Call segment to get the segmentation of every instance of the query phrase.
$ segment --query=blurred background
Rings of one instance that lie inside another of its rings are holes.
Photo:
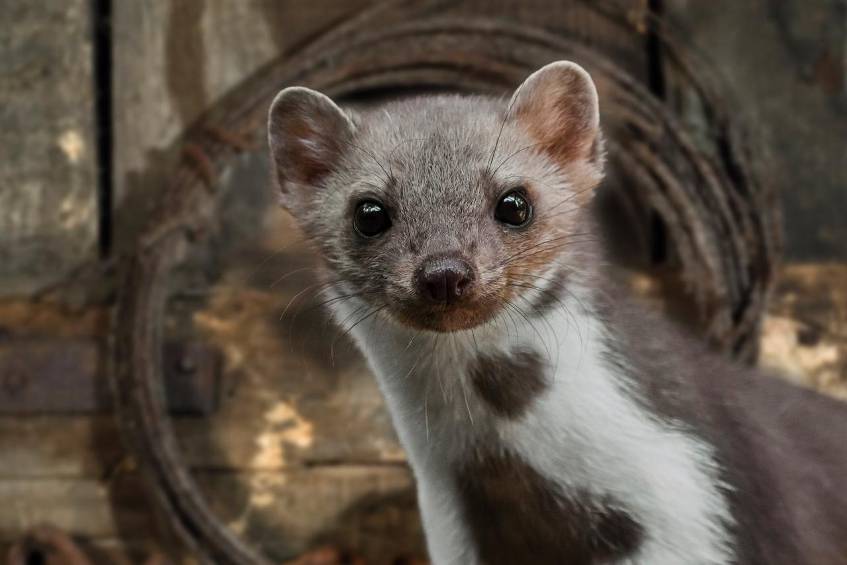
[[[286,562],[318,549],[320,562],[411,563],[425,558],[411,477],[375,384],[353,346],[323,315],[315,283],[314,256],[276,203],[269,177],[263,119],[270,99],[282,87],[298,83],[320,88],[354,107],[421,93],[455,91],[506,95],[533,69],[558,58],[574,59],[595,75],[610,141],[610,177],[597,201],[622,272],[634,289],[740,362],[758,363],[782,377],[847,400],[847,2],[843,0],[608,0],[484,0],[374,2],[365,0],[0,0],[0,559],[13,563],[144,563],[183,558],[222,563]]]

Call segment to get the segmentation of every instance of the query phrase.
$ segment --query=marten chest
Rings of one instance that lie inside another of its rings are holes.
[[[593,495],[586,489],[572,489],[567,492],[515,453],[495,443],[478,449],[469,450],[454,469],[461,510],[480,559],[487,565],[523,563],[550,564],[558,563],[581,564],[607,563],[633,554],[643,537],[643,528],[620,502],[607,495]],[[553,383],[547,364],[538,352],[527,349],[506,354],[478,355],[468,364],[468,377],[475,398],[500,420],[507,423],[520,420]]]
[[[610,497],[597,497],[585,492],[565,493],[555,484],[542,476],[517,456],[502,453],[479,456],[457,467],[456,476],[460,506],[471,537],[481,561],[487,565],[526,563],[542,564],[591,564],[608,563],[635,553],[643,536],[642,528],[624,507]]]

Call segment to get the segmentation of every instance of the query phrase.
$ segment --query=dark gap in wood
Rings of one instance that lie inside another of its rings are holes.
[[[650,260],[655,265],[661,265],[667,262],[668,256],[667,228],[661,216],[655,210],[651,210],[650,215],[650,225],[649,229],[650,245]]]
[[[113,228],[112,208],[113,204],[113,135],[112,110],[113,106],[112,93],[112,0],[92,0],[94,89],[95,94],[94,109],[97,146],[98,231],[99,251],[101,258],[106,258],[110,255],[112,246]]]
[[[663,12],[663,0],[648,0],[648,10],[646,42],[647,74],[648,87],[658,100],[666,102],[666,81],[664,72],[663,49],[659,28]],[[655,210],[650,210],[650,223],[648,232],[651,262],[655,265],[662,265],[667,261],[668,240],[667,242],[668,233],[661,215]]]
[[[646,38],[647,72],[649,89],[659,100],[666,100],[666,83],[663,63],[662,42],[659,30],[660,23],[663,16],[663,0],[648,0],[648,24]]]

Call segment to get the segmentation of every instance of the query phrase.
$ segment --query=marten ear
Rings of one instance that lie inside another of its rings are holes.
[[[301,201],[337,167],[353,136],[354,126],[350,118],[328,97],[320,93],[304,87],[290,87],[281,91],[274,100],[269,111],[268,136],[275,177],[282,195],[283,206],[289,207],[295,203]]]
[[[559,163],[564,164],[585,160],[599,160],[601,150],[598,97],[594,83],[588,73],[577,64],[566,61],[559,61],[547,65],[530,75],[516,90],[510,103],[510,115],[527,130],[530,135],[538,141],[540,146]]]

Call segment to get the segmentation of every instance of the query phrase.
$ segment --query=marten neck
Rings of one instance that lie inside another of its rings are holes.
[[[712,446],[650,411],[627,360],[602,314],[617,299],[587,287],[588,280],[564,269],[551,269],[545,285],[529,298],[533,304],[473,330],[443,334],[408,329],[376,316],[357,325],[352,332],[375,372],[421,488],[433,482],[462,517],[454,535],[475,541],[470,546],[489,563],[506,562],[487,552],[508,552],[508,546],[490,539],[492,516],[510,516],[502,522],[514,528],[515,516],[528,525],[521,538],[559,555],[579,556],[574,562],[638,555],[649,563],[678,563],[682,556],[700,555],[703,563],[726,563],[730,548],[728,505],[722,494]],[[562,527],[549,531],[532,518],[540,515],[575,532],[573,540],[561,535]],[[338,313],[347,317],[356,307],[348,303]],[[506,488],[515,481],[517,490]]]

